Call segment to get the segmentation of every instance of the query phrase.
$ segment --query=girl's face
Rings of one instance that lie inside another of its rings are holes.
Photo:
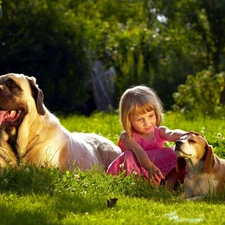
[[[156,115],[154,111],[154,110],[147,112],[144,114],[132,116],[131,117],[130,119],[132,127],[136,130],[135,131],[139,133],[140,134],[148,134],[154,131],[154,127],[156,126],[157,120]]]

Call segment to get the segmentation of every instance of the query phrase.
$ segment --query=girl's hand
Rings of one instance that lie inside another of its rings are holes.
[[[165,179],[164,175],[162,173],[159,169],[158,167],[157,167],[153,164],[149,170],[148,171],[148,178],[149,182],[153,183],[155,186],[159,186],[161,182],[161,180]]]

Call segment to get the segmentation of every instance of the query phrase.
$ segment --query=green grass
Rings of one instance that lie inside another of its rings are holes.
[[[23,166],[17,169],[8,168],[0,170],[0,224],[14,225],[39,224],[37,225],[59,224],[147,224],[225,224],[225,219],[223,215],[225,208],[225,192],[219,196],[207,196],[203,201],[195,202],[179,200],[179,194],[175,195],[170,194],[162,187],[156,188],[141,179],[135,179],[130,176],[124,178],[123,176],[113,177],[102,172],[98,172],[94,170],[87,172],[76,171],[61,173],[56,169],[43,168],[39,169],[34,166]],[[193,130],[204,134],[208,140],[215,148],[216,153],[222,157],[225,153],[225,126],[224,119],[206,117],[202,118],[186,118],[180,114],[169,113],[165,116],[164,125],[173,128],[180,128],[188,131]],[[100,113],[96,113],[89,118],[75,115],[67,118],[60,118],[63,125],[68,129],[72,131],[85,132],[94,132],[107,137],[117,144],[119,135],[122,129],[117,115]],[[112,198],[118,198],[117,204],[109,209],[106,201]]]

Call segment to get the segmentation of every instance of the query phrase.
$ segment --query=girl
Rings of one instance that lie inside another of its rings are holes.
[[[123,126],[124,130],[120,136],[119,145],[123,152],[119,157],[112,162],[107,171],[108,174],[116,175],[124,169],[126,170],[126,175],[134,173],[138,174],[139,176],[143,176],[156,186],[160,184],[162,180],[166,179],[166,187],[171,191],[180,179],[181,183],[185,174],[185,170],[178,174],[176,171],[176,163],[177,157],[172,148],[164,148],[165,141],[174,142],[187,132],[180,130],[171,130],[164,126],[160,126],[162,119],[162,114],[163,110],[161,101],[153,90],[146,86],[141,85],[127,89],[122,96],[120,100],[119,106],[120,120]]]

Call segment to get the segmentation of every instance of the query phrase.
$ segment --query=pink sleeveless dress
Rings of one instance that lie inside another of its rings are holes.
[[[156,135],[152,141],[147,141],[141,138],[140,136],[133,132],[133,135],[136,140],[142,147],[146,152],[149,158],[161,171],[166,178],[170,171],[176,173],[176,165],[177,157],[172,148],[164,148],[164,144],[165,142],[160,136],[158,127],[155,127],[154,134]],[[140,165],[132,151],[127,150],[123,149],[120,139],[118,144],[122,151],[122,154],[113,161],[109,166],[107,170],[107,174],[117,175],[124,170],[126,171],[126,175],[135,174],[140,176],[144,176],[148,180],[148,172]],[[185,175],[185,171],[182,171],[179,175],[180,182],[184,182],[183,181]]]

